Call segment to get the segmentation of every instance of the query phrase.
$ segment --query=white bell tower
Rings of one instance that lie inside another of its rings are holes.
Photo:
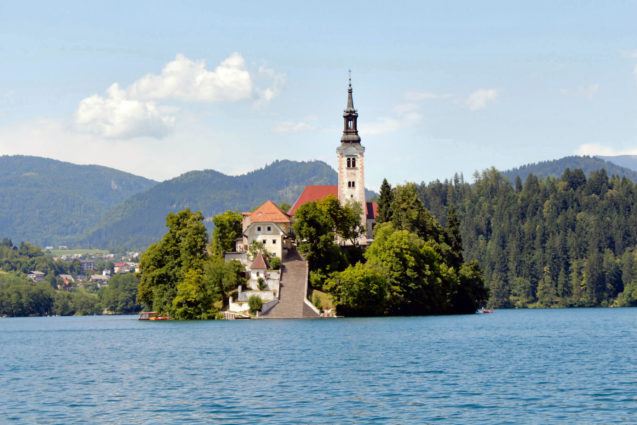
[[[344,121],[344,129],[340,145],[336,151],[338,155],[338,198],[342,206],[352,202],[358,202],[362,210],[361,217],[361,224],[364,228],[366,224],[366,203],[364,179],[364,154],[365,148],[360,144],[361,140],[357,130],[357,112],[354,108],[353,101],[351,81],[350,76],[348,88],[348,97],[347,106],[343,113]],[[363,235],[361,243],[365,244],[367,239]]]

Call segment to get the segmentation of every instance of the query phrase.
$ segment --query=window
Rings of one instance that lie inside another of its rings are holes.
[[[351,158],[347,158],[347,168],[351,168]]]
[[[267,241],[265,239],[261,241],[263,242],[262,243],[265,245]]]
[[[272,242],[274,244],[276,244],[276,239],[273,239]]]
[[[261,232],[261,226],[258,226],[257,229],[258,232]]]
[[[271,230],[271,226],[267,226],[267,231],[270,232]]]
[[[355,186],[355,181],[348,181],[348,188],[354,188]]]
[[[356,168],[356,158],[352,158],[352,168]]]

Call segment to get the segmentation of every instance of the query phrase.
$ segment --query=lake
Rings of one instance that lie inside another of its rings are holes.
[[[637,308],[619,309],[498,310],[495,314],[396,318],[182,322],[140,322],[133,316],[110,316],[0,319],[0,423],[72,424],[77,423],[183,423],[378,424],[466,423],[637,423]]]

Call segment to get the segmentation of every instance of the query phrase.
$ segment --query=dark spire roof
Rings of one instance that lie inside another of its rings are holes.
[[[343,113],[344,121],[344,130],[343,135],[341,139],[341,143],[360,143],[361,140],[357,130],[357,120],[358,114],[354,107],[353,102],[353,91],[351,83],[351,75],[350,73],[348,88],[348,97],[347,106]]]

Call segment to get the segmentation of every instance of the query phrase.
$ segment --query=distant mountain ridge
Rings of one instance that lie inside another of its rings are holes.
[[[122,201],[137,193],[148,189],[155,185],[155,181],[106,167],[94,165],[78,165],[46,158],[27,156],[0,156],[0,238],[5,237],[11,238],[14,242],[29,241],[41,245],[68,244],[98,221],[103,213]]]
[[[528,175],[533,173],[537,178],[542,178],[550,176],[555,177],[560,177],[567,168],[574,169],[581,168],[588,177],[591,172],[602,169],[606,170],[608,176],[615,175],[627,178],[634,182],[637,182],[637,171],[623,167],[603,159],[597,157],[579,156],[568,156],[560,159],[545,161],[524,165],[501,173],[513,183],[518,175],[523,183]]]
[[[632,170],[637,172],[637,155],[618,155],[614,156],[596,156],[602,159]]]
[[[336,171],[326,163],[319,161],[302,162],[283,160],[240,176],[229,176],[213,170],[192,171],[170,180],[160,183],[149,190],[127,199],[105,214],[98,224],[76,242],[83,246],[97,246],[105,248],[124,247],[144,249],[151,243],[160,239],[165,232],[165,218],[167,214],[189,208],[193,211],[201,211],[207,219],[227,210],[249,211],[269,199],[277,203],[286,202],[293,203],[306,185],[336,185],[338,177]]]

